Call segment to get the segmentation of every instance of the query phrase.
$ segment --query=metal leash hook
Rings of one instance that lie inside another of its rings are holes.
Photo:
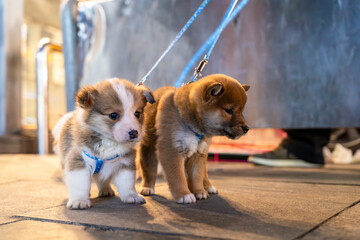
[[[207,55],[205,55],[203,59],[195,69],[194,76],[194,78],[195,82],[198,78],[198,77],[202,77],[202,71],[208,62],[207,59]]]

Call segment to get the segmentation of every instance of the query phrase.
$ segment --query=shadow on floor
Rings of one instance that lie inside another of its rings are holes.
[[[174,228],[183,231],[202,229],[205,235],[207,231],[215,232],[217,228],[220,231],[229,231],[233,232],[234,236],[241,236],[244,232],[251,233],[258,235],[268,236],[270,235],[274,236],[274,233],[278,232],[285,233],[293,233],[288,237],[293,236],[294,232],[302,233],[304,229],[300,229],[279,224],[275,224],[267,223],[261,220],[260,216],[253,215],[254,213],[248,213],[244,210],[238,210],[234,207],[225,199],[218,195],[212,195],[208,200],[201,200],[194,204],[186,205],[176,204],[174,201],[170,201],[160,196],[154,196],[153,199],[175,215],[179,216],[179,218],[169,219],[168,223]]]
[[[249,178],[253,178],[258,180],[265,179],[268,181],[270,180],[279,181],[284,180],[286,181],[309,182],[319,183],[324,182],[331,184],[335,184],[339,183],[344,184],[360,185],[360,174],[359,176],[360,168],[350,169],[333,169],[329,168],[319,169],[305,169],[297,168],[299,169],[272,168],[258,167],[250,171],[247,169],[213,169],[208,173],[212,177],[223,177],[225,176],[230,177]]]

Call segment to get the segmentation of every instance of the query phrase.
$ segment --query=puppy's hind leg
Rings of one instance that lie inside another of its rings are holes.
[[[155,151],[155,147],[153,146],[147,146],[142,143],[141,143],[139,147],[139,157],[141,169],[142,179],[140,191],[141,194],[145,196],[152,195],[154,194],[155,182],[156,182],[157,174],[158,161],[156,157]]]
[[[104,181],[100,180],[98,176],[94,177],[94,178],[98,188],[98,197],[111,197],[115,195],[115,193],[111,187],[110,184],[110,180],[108,180]]]

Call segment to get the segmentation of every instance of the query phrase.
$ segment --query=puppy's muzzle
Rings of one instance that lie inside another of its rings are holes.
[[[245,134],[249,131],[249,127],[245,125],[241,127],[243,131],[244,135]]]
[[[132,130],[128,133],[130,138],[130,139],[134,139],[138,137],[138,131],[136,130]]]
[[[240,127],[228,128],[223,129],[222,132],[225,136],[231,139],[237,139],[243,135],[244,135],[249,131],[249,127],[246,125],[242,125],[240,129]]]

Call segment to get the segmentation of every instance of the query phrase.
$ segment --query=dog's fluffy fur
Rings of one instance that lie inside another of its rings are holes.
[[[249,131],[242,113],[247,99],[246,92],[250,86],[239,84],[236,80],[225,75],[216,74],[205,77],[194,83],[187,84],[177,89],[173,87],[163,87],[153,92],[156,104],[146,106],[144,112],[144,134],[139,147],[139,158],[142,175],[141,194],[146,195],[154,194],[158,160],[160,161],[172,195],[178,203],[192,203],[199,199],[206,199],[209,194],[218,192],[208,179],[206,164],[209,146],[213,136],[226,136],[232,139],[238,138]],[[206,136],[200,142],[195,133]]]
[[[122,201],[128,203],[144,203],[145,199],[138,195],[134,187],[135,177],[135,153],[134,146],[140,139],[142,134],[141,130],[143,119],[143,110],[146,102],[154,102],[149,90],[143,86],[137,87],[127,80],[119,79],[111,79],[100,82],[95,85],[82,88],[76,95],[76,110],[65,115],[61,118],[53,130],[57,151],[61,159],[65,182],[68,189],[68,198],[67,207],[72,209],[87,208],[91,206],[89,197],[92,174],[99,189],[99,196],[113,196],[114,192],[110,185],[111,179],[116,186]],[[85,151],[92,156],[105,160],[99,173],[93,175],[96,164],[96,160],[86,157]],[[120,156],[110,161],[105,161],[117,155]]]

